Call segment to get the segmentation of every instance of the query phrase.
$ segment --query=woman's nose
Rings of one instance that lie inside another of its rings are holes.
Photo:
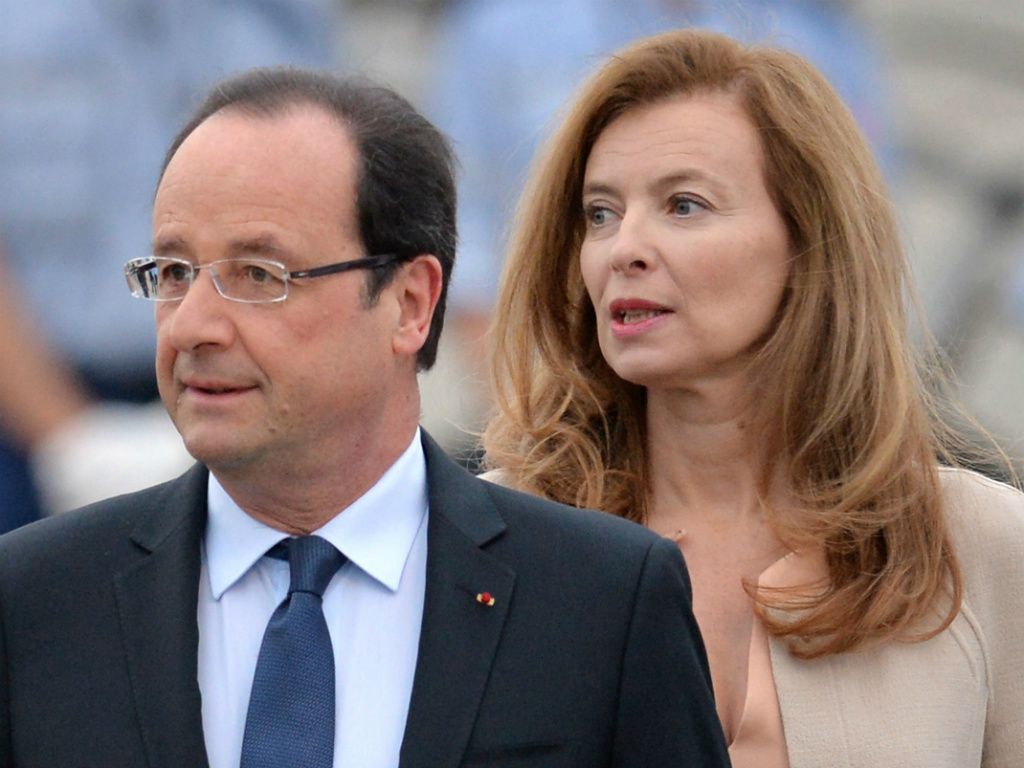
[[[648,223],[640,213],[627,213],[623,218],[615,234],[611,252],[611,266],[614,271],[626,273],[636,273],[646,271],[653,263],[653,243],[650,235]]]

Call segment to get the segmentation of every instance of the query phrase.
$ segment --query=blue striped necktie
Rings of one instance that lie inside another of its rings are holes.
[[[288,595],[273,613],[264,635],[256,667],[244,733],[240,768],[331,768],[333,764],[335,725],[335,677],[333,649],[322,608],[322,595],[328,584],[346,559],[333,545],[317,535],[288,539],[275,547],[267,554],[289,560],[291,577]]]

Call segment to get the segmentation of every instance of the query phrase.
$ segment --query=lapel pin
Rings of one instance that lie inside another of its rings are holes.
[[[488,607],[493,607],[495,604],[495,600],[491,593],[487,592],[483,592],[476,595],[476,601],[479,603]]]

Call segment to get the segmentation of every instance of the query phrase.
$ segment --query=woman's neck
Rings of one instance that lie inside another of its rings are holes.
[[[697,527],[727,528],[763,519],[763,485],[766,459],[759,429],[753,417],[755,410],[751,397],[738,386],[717,386],[706,389],[649,391],[647,399],[647,439],[651,484],[648,520],[650,527],[661,532]]]

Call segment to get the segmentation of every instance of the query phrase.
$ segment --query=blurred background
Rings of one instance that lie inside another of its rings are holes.
[[[37,517],[172,477],[191,463],[155,397],[152,307],[128,295],[120,266],[147,251],[151,199],[165,146],[210,83],[243,67],[284,63],[364,72],[403,93],[452,137],[460,162],[460,246],[438,367],[422,377],[425,426],[471,465],[487,405],[483,339],[500,267],[504,238],[530,159],[579,81],[608,53],[637,36],[685,25],[710,27],[744,39],[788,47],[810,58],[843,94],[880,158],[896,201],[928,325],[954,366],[963,403],[1014,458],[1024,455],[1024,100],[1024,18],[1019,0],[472,0],[125,0],[68,4],[57,0],[0,0],[0,293],[0,532]]]

